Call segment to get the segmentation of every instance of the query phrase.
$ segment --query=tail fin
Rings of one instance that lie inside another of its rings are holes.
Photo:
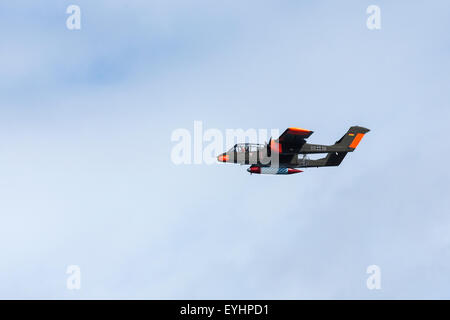
[[[305,160],[299,167],[314,167],[335,166],[339,166],[347,154],[349,152],[353,152],[365,134],[371,130],[363,127],[357,126],[352,126],[342,138],[337,141],[334,145],[328,147],[329,152],[326,157],[315,160]]]
[[[330,153],[324,158],[325,166],[339,166],[347,154],[349,152],[353,152],[365,134],[371,130],[363,127],[357,126],[352,126],[347,132],[340,140],[336,141],[335,146],[342,147],[348,151]]]
[[[343,147],[348,148],[349,153],[350,152],[354,151],[361,140],[366,133],[370,131],[369,129],[363,127],[357,126],[352,126],[342,138],[337,141],[336,140],[335,146]]]

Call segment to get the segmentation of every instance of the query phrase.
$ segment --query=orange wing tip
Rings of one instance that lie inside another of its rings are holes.
[[[363,133],[357,133],[355,138],[353,140],[349,147],[355,149],[357,147],[364,135]]]
[[[311,131],[306,129],[293,127],[292,127],[288,128],[288,129],[294,132],[301,133],[310,133]]]

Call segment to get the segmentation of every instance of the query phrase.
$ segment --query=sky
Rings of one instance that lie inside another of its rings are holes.
[[[449,299],[450,270],[449,149],[447,138],[450,96],[450,3],[446,1],[207,1],[122,1],[52,0],[43,2],[18,0],[0,3],[0,273],[0,299]],[[348,155],[338,168],[305,169],[303,173],[287,176],[249,175],[243,166],[227,164],[174,164],[171,158],[173,131],[182,127],[193,133],[194,121],[202,121],[204,129],[279,129],[296,126],[313,130],[310,143],[333,144],[354,124],[371,129],[354,152]],[[74,4],[81,8],[81,30],[68,30],[66,7]],[[368,5],[381,7],[381,30],[369,30],[366,25]],[[375,264],[381,271],[380,290],[368,290],[366,269]],[[80,290],[67,289],[69,265],[80,266]]]

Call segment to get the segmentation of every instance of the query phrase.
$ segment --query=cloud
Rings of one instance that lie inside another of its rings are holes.
[[[444,233],[449,224],[446,214],[449,172],[441,160],[447,157],[445,128],[448,117],[448,56],[443,34],[448,20],[432,18],[436,12],[446,12],[448,4],[418,5],[387,4],[382,6],[382,30],[371,32],[365,26],[365,7],[355,1],[347,4],[249,3],[241,4],[194,2],[80,2],[83,22],[81,32],[65,30],[65,2],[55,2],[44,7],[31,1],[25,10],[11,2],[2,4],[2,28],[0,129],[1,221],[0,245],[5,257],[0,264],[1,298],[409,298],[447,297],[446,279],[448,239]],[[295,125],[315,130],[310,142],[333,143],[352,125],[364,125],[372,130],[339,168],[311,169],[292,177],[249,176],[242,167],[226,165],[198,166],[176,166],[170,162],[171,131],[181,127],[192,129],[194,120],[202,120],[206,128],[279,128]],[[65,289],[66,266],[72,264],[81,266],[82,288],[78,293]],[[373,292],[365,287],[367,265],[378,264],[382,272],[382,291]]]

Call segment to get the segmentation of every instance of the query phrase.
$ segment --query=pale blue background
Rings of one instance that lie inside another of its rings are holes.
[[[347,299],[450,298],[449,128],[450,75],[450,2],[444,1],[69,1],[2,1],[0,14],[0,298],[182,298]],[[335,142],[352,124],[371,128],[355,153],[349,155],[339,168],[310,169],[293,176],[249,176],[244,167],[221,164],[175,166],[170,160],[172,130],[179,128],[192,129],[194,120],[201,120],[206,128],[285,128],[292,125],[316,131],[309,141],[326,144]],[[72,3],[82,7],[82,30],[69,32],[66,27],[66,7]],[[81,291],[66,290],[66,267],[71,264],[82,267]],[[366,289],[366,268],[375,263],[382,269],[381,291]],[[371,3],[381,6],[381,31],[368,31],[366,9]]]

